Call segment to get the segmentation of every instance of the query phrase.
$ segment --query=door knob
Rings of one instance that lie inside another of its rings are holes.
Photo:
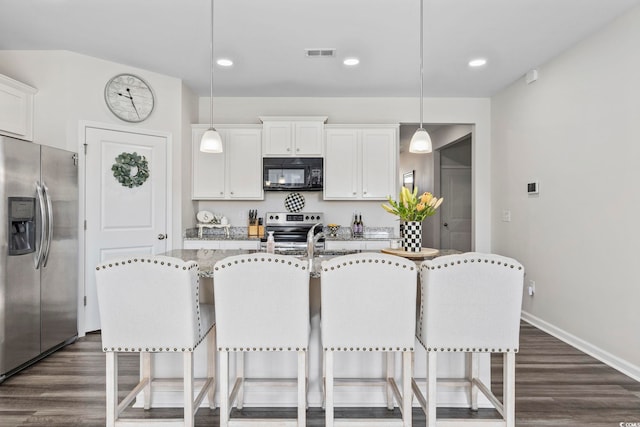
[[[167,235],[165,234],[160,234],[157,236],[158,240],[165,240],[163,239],[167,238]]]
[[[448,228],[448,223],[445,222],[443,225],[445,228]]]

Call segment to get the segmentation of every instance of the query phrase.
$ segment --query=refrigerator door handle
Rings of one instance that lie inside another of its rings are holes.
[[[42,261],[42,257],[46,239],[46,231],[47,229],[46,224],[47,220],[45,206],[45,201],[43,192],[42,188],[38,182],[36,182],[36,190],[38,197],[39,201],[41,218],[40,222],[41,226],[40,227],[41,231],[39,248],[35,260],[35,268],[36,270],[40,268]]]
[[[46,199],[47,215],[47,231],[46,248],[43,255],[42,268],[46,267],[48,261],[53,235],[53,214],[52,201],[50,196],[49,191],[45,183],[43,181],[42,186],[44,195]]]

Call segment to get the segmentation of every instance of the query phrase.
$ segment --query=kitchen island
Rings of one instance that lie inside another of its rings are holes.
[[[308,401],[310,407],[320,407],[322,403],[322,349],[320,339],[320,266],[322,261],[340,253],[335,251],[325,251],[313,260],[310,282],[310,314],[311,328],[308,366],[309,370]],[[296,374],[296,352],[250,352],[245,354],[245,377],[250,378],[294,378]],[[198,262],[202,299],[209,302],[213,301],[213,265],[228,256],[258,252],[254,250],[201,250],[172,250],[162,255],[165,255]],[[383,378],[385,370],[383,353],[373,352],[369,353],[345,352],[336,354],[335,377],[360,377]],[[292,407],[296,405],[297,397],[295,388],[265,387],[252,385],[245,389],[245,407]],[[364,407],[369,406],[384,407],[386,403],[384,388],[354,387],[340,387],[335,390],[335,406]],[[179,354],[159,353],[154,355],[154,375],[161,378],[182,377],[182,360]],[[460,353],[442,354],[438,369],[438,377],[464,378],[465,368],[464,355]],[[466,405],[467,400],[463,388],[447,388],[441,387],[438,392],[438,406],[458,407]],[[152,403],[154,407],[171,406],[180,406],[182,401],[181,392],[158,388],[153,392]],[[425,378],[425,352],[416,341],[414,378]],[[196,377],[204,377],[206,371],[204,346],[198,346],[194,357]],[[490,384],[490,360],[488,355],[481,355],[481,375],[483,380]],[[232,357],[230,363],[230,373],[235,372],[235,363]],[[401,372],[399,356],[396,361],[396,372]],[[489,402],[480,400],[480,407],[490,407]],[[442,255],[456,251],[443,251]],[[232,373],[231,382],[235,379]]]

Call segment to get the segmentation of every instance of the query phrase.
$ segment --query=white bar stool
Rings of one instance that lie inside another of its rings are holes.
[[[193,426],[195,413],[206,395],[210,406],[214,410],[215,376],[215,318],[213,304],[201,304],[197,263],[170,257],[141,255],[137,257],[119,258],[105,262],[96,268],[96,280],[102,331],[102,346],[106,356],[107,426],[135,426],[145,423],[157,423],[166,426]],[[124,419],[119,416],[139,393],[143,392],[145,410],[151,407],[151,384],[173,382],[169,380],[156,380],[152,378],[151,354],[158,352],[183,352],[183,371],[184,417],[180,419]],[[118,404],[118,366],[117,355],[122,352],[140,352],[141,364],[140,383]],[[194,400],[193,351],[207,337],[207,378]]]
[[[412,398],[411,387],[412,367],[411,362],[415,339],[416,300],[417,286],[417,268],[414,262],[397,256],[375,253],[362,253],[338,257],[322,262],[321,277],[321,333],[324,356],[326,426],[345,425],[381,426],[396,425],[411,426],[411,408]],[[402,413],[402,419],[334,419],[334,386],[353,384],[382,386],[386,388],[387,408],[394,409],[394,396]],[[386,352],[386,378],[378,380],[349,378],[334,378],[334,352]],[[398,388],[394,376],[395,365],[392,358],[394,352],[402,353],[402,394]]]
[[[493,254],[467,253],[458,255],[443,256],[422,263],[420,268],[421,284],[421,297],[419,318],[417,322],[417,338],[427,351],[427,389],[425,398],[414,379],[412,384],[414,392],[425,413],[428,427],[466,423],[476,423],[485,426],[515,427],[515,354],[519,348],[519,335],[524,269],[520,263],[513,259]],[[482,392],[502,416],[502,420],[480,419],[436,419],[436,385],[462,386],[459,379],[437,379],[437,367],[438,355],[447,352],[464,352],[467,358],[467,378],[462,380],[469,391],[469,404],[472,410],[478,410],[478,390]],[[504,375],[503,402],[499,401],[487,386],[479,379],[478,358],[479,353],[502,353]]]
[[[220,426],[251,424],[263,426],[269,425],[305,427],[306,423],[307,357],[310,330],[309,307],[309,277],[308,262],[290,256],[260,253],[226,257],[214,265],[214,296],[217,316],[218,348],[220,359]],[[230,412],[235,402],[240,410],[243,405],[244,385],[252,383],[281,385],[287,383],[280,379],[257,379],[245,378],[243,356],[245,352],[297,352],[297,381],[287,381],[293,385],[297,385],[297,419],[230,419]],[[229,394],[229,353],[236,353],[239,357],[236,364],[236,380]]]

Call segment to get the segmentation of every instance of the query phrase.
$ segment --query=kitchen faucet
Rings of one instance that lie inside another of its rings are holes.
[[[313,259],[315,246],[320,238],[326,237],[324,232],[320,232],[314,235],[314,231],[316,226],[322,226],[322,223],[317,223],[311,227],[308,232],[307,237],[307,256],[309,260]]]

